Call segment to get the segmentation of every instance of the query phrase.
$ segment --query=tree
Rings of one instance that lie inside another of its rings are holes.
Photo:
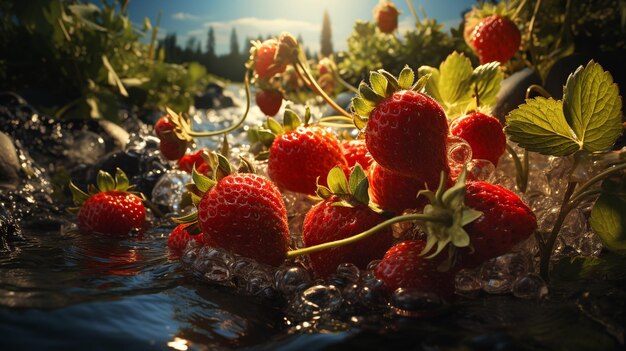
[[[214,31],[213,27],[210,27],[208,32],[207,45],[207,53],[210,58],[212,58],[216,56],[215,49],[215,38]]]
[[[230,56],[234,58],[239,56],[239,45],[237,36],[235,28],[233,28],[231,32],[230,43]]]
[[[325,57],[329,56],[333,53],[332,36],[330,19],[327,9],[324,12],[322,28],[321,35],[320,52],[321,56]]]

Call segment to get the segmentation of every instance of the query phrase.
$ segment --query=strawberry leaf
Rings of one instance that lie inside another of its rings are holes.
[[[381,96],[387,96],[387,90],[388,80],[380,73],[372,71],[371,73],[370,71],[370,84],[373,91],[377,94]]]
[[[529,100],[510,113],[507,119],[507,124],[505,128],[506,133],[510,136],[510,140],[517,143],[525,149],[547,155],[560,156],[569,155],[581,149],[582,145],[568,124],[563,113],[563,109],[562,102],[549,98],[538,97]]]
[[[70,180],[69,187],[72,194],[73,201],[75,205],[80,206],[89,198],[89,195],[81,190],[74,184]]]
[[[404,90],[410,89],[414,81],[415,77],[413,70],[407,65],[406,65],[401,72],[398,78],[398,83],[401,89],[406,89]]]
[[[372,104],[363,99],[363,98],[356,97],[352,99],[352,103],[355,113],[360,116],[367,117],[374,108],[375,106]],[[356,127],[360,129],[358,125],[355,123]]]
[[[496,104],[496,97],[503,79],[503,73],[499,68],[499,62],[491,62],[486,64],[478,66],[472,73],[472,83],[475,88],[469,89],[473,93],[478,93],[480,104],[482,106],[492,106]],[[474,100],[474,107],[477,107]]]
[[[367,178],[361,166],[357,163],[354,167],[350,175],[349,182],[349,186],[350,194],[355,194],[357,188],[362,181]]]
[[[284,132],[283,126],[281,126],[279,122],[278,122],[274,119],[270,117],[266,121],[268,129],[274,134],[277,135],[283,134]]]
[[[119,168],[116,169],[115,180],[115,189],[120,191],[124,191],[129,190],[130,186],[128,178],[124,172]]]
[[[381,96],[374,92],[366,83],[362,82],[361,82],[358,89],[360,97],[365,100],[371,104],[375,104],[383,99],[383,96]]]
[[[563,111],[565,118],[578,138],[583,149],[591,152],[604,150],[611,147],[622,131],[621,125],[622,115],[621,111],[622,103],[618,88],[610,74],[597,63],[590,61],[585,68],[579,67],[568,79],[564,88]]]
[[[264,146],[269,147],[271,146],[276,136],[275,134],[268,130],[259,130],[255,133],[258,138],[258,139]]]
[[[302,124],[302,122],[296,113],[291,110],[287,109],[285,109],[285,113],[283,116],[283,126],[286,132],[289,132],[297,128]]]
[[[608,179],[604,181],[602,185],[602,194],[595,203],[592,209],[589,221],[593,230],[600,238],[607,249],[622,255],[626,255],[626,198],[624,195],[626,192],[626,183],[623,179],[619,182]]]
[[[102,192],[106,192],[108,191],[115,190],[115,181],[113,177],[107,172],[100,170],[97,176],[96,182],[99,190]]]
[[[349,189],[348,182],[345,175],[344,171],[338,166],[334,166],[329,172],[327,177],[327,181],[328,187],[331,191],[333,193],[337,195],[342,194],[350,194]]]
[[[197,212],[193,212],[189,214],[182,217],[172,218],[172,220],[176,223],[181,224],[196,223],[198,220],[198,214]]]
[[[192,179],[195,185],[200,192],[205,193],[211,189],[216,183],[217,182],[197,172],[197,171],[194,164],[194,166],[192,170]]]
[[[469,59],[463,55],[456,52],[454,52],[445,59],[441,64],[439,70],[440,73],[438,89],[444,104],[450,108],[456,105],[470,94],[470,84],[473,71],[471,63]]]
[[[370,201],[369,194],[369,183],[367,177],[365,177],[365,178],[361,180],[353,191],[352,196],[360,203],[368,205]]]
[[[420,92],[425,88],[428,83],[428,82],[431,77],[431,73],[426,73],[426,74],[419,78],[415,83],[410,89],[411,90],[418,92]]]
[[[311,117],[311,113],[310,108],[307,103],[307,105],[305,107],[304,121],[304,125],[309,125]]]
[[[428,94],[433,98],[439,102],[443,101],[440,94],[438,89],[439,79],[440,74],[438,69],[433,67],[427,66],[422,66],[418,69],[418,73],[420,77],[416,85],[426,76],[430,77],[423,83],[423,87]],[[417,86],[412,90],[418,91]]]

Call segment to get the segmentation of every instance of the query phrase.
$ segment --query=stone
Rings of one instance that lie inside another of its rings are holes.
[[[20,170],[20,165],[16,150],[11,137],[0,131],[0,189],[4,189],[15,190],[20,182],[19,172]]]

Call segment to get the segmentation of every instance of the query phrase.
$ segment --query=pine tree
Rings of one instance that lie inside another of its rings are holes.
[[[213,27],[210,27],[208,32],[207,43],[207,53],[210,58],[212,58],[216,56],[215,49],[215,38],[214,31]]]
[[[230,43],[230,56],[234,58],[239,56],[239,45],[237,36],[235,28],[233,28],[231,32]]]
[[[332,36],[330,19],[327,9],[324,12],[322,28],[321,35],[320,52],[321,56],[325,57],[329,56],[333,53]]]

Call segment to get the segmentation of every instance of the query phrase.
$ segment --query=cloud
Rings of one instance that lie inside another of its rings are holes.
[[[177,12],[179,13],[176,13],[171,16],[173,20],[190,21],[195,21],[200,20],[200,17],[192,14],[181,12]]]
[[[319,24],[304,21],[294,20],[284,18],[270,19],[262,19],[254,17],[246,17],[224,22],[205,22],[204,27],[225,28],[236,28],[237,30],[248,31],[249,29],[253,29],[259,33],[261,32],[279,34],[280,32],[287,31],[296,33],[311,32],[319,32],[321,27]]]

